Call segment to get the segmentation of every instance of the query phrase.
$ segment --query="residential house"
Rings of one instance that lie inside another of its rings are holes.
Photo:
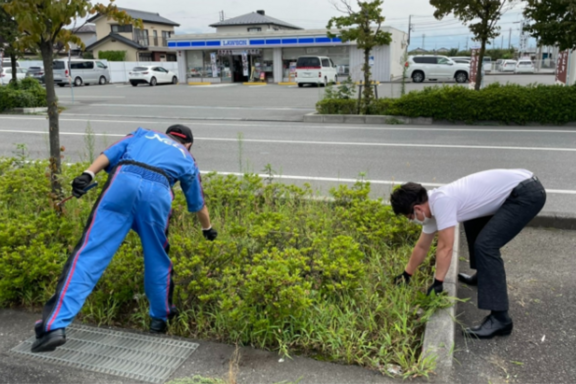
[[[258,10],[258,11],[222,21],[209,26],[217,29],[216,33],[228,33],[233,34],[237,33],[256,32],[276,31],[287,30],[302,30],[302,28],[266,15],[264,10]]]
[[[95,58],[98,58],[98,52],[103,51],[126,51],[125,61],[177,61],[175,52],[168,49],[168,39],[174,35],[174,28],[179,26],[179,24],[163,17],[156,13],[147,12],[122,8],[117,10],[124,11],[133,18],[142,20],[143,24],[143,28],[136,28],[131,25],[120,25],[115,21],[103,15],[98,14],[87,20],[95,25],[96,29],[97,41],[86,47],[86,50],[93,52]]]
[[[86,24],[77,28],[73,28],[72,31],[74,34],[80,38],[84,45],[84,47],[88,47],[97,41],[96,26],[93,24]],[[72,43],[70,43],[70,50],[72,56],[77,56],[81,55],[82,50],[80,46]]]

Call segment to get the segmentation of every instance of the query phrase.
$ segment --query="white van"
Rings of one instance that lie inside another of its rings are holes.
[[[329,57],[315,56],[303,56],[298,58],[296,67],[295,78],[299,87],[303,87],[306,84],[321,85],[325,86],[332,82],[337,82],[337,68],[336,66]]]
[[[74,86],[79,86],[93,84],[98,84],[103,85],[110,82],[110,74],[106,65],[100,61],[96,60],[87,60],[77,59],[69,61],[65,59],[54,61],[54,69],[53,69],[55,81],[58,85],[62,87],[68,83],[68,76],[72,79]]]

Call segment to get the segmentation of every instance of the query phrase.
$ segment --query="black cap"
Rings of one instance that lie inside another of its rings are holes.
[[[170,134],[181,139],[186,143],[193,143],[193,137],[192,132],[190,128],[186,126],[177,124],[179,125],[174,125],[169,127],[166,132],[166,134]]]

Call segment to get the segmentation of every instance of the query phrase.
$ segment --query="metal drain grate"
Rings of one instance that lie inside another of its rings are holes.
[[[164,383],[176,370],[198,347],[196,343],[153,336],[134,334],[79,325],[71,325],[66,330],[67,343],[52,352],[42,353],[31,353],[30,348],[36,337],[30,338],[11,350],[11,352],[25,355],[34,359],[54,362],[60,364],[103,373],[155,383]]]

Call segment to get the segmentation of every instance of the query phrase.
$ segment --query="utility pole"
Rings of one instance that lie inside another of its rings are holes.
[[[222,11],[224,10],[220,11],[220,21],[224,21],[225,17],[224,16],[224,11]]]
[[[422,49],[425,50],[425,36],[427,35],[423,34],[422,37]]]
[[[408,32],[408,36],[407,41],[408,47],[410,44],[411,34],[412,28],[411,19],[412,15],[409,15],[409,19]]]
[[[508,49],[511,49],[511,42],[512,32],[512,28],[510,28],[509,31],[509,36]]]
[[[504,37],[502,34],[501,39],[501,48],[500,48],[502,51],[503,47],[503,41]]]

